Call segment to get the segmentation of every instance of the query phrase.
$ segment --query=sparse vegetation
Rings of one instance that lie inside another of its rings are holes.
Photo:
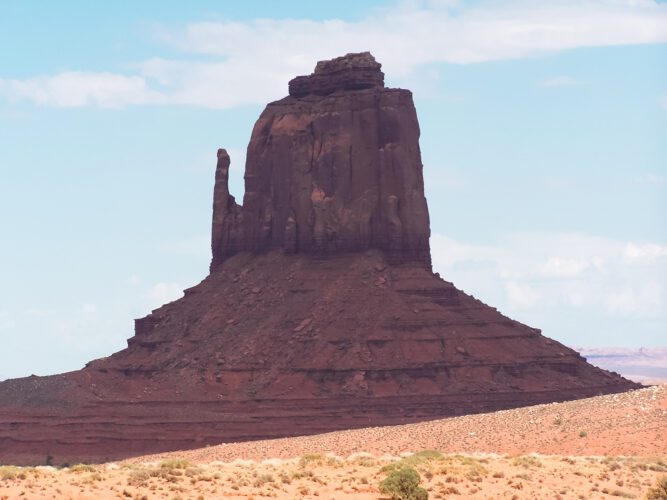
[[[657,481],[655,486],[650,489],[647,493],[646,498],[650,500],[667,500],[667,476],[661,476]]]
[[[419,473],[414,469],[409,467],[405,467],[398,470],[393,470],[386,479],[381,482],[379,487],[381,494],[389,495],[392,500],[428,500],[428,491],[419,486],[420,480]]]
[[[433,460],[439,459],[443,458],[443,454],[436,450],[423,450],[410,455],[402,460],[407,465],[412,466],[416,465]]]
[[[9,498],[32,498],[40,495],[46,498],[74,498],[78,495],[96,497],[104,489],[112,492],[114,497],[141,500],[152,498],[193,500],[231,497],[244,499],[281,498],[296,499],[337,497],[372,496],[380,490],[380,496],[388,500],[416,500],[478,497],[489,498],[535,498],[546,493],[548,498],[578,498],[582,500],[593,497],[667,499],[667,478],[663,472],[667,468],[665,456],[555,456],[530,454],[522,455],[446,455],[434,450],[424,450],[413,454],[375,456],[364,452],[357,452],[345,459],[332,455],[307,454],[295,459],[270,459],[260,462],[239,459],[232,462],[206,462],[202,465],[193,464],[182,458],[146,463],[128,462],[95,466],[79,463],[68,468],[0,466],[0,491],[9,493]],[[570,439],[577,440],[577,434],[569,429]]]
[[[440,452],[436,450],[423,450],[405,457],[398,461],[386,465],[381,468],[381,472],[388,473],[408,467],[415,467],[434,460],[442,459],[445,456]]]
[[[530,455],[520,455],[514,458],[513,465],[520,466],[525,468],[538,467],[543,467],[542,463],[537,457]]]
[[[72,466],[68,469],[70,473],[92,472],[96,472],[96,468],[94,466],[86,464],[80,463]]]
[[[323,460],[323,456],[319,454],[306,454],[301,457],[299,464],[301,467],[305,467],[309,465],[310,464],[317,463],[321,463]]]
[[[356,453],[347,458],[347,462],[356,465],[364,467],[373,467],[377,465],[377,461],[374,456],[368,453]]]
[[[191,463],[187,460],[179,458],[172,458],[174,459],[169,459],[161,462],[159,465],[161,468],[174,469],[185,469],[191,466]]]
[[[15,479],[23,480],[27,477],[25,472],[22,468],[13,466],[0,466],[0,479],[3,480],[17,480]]]
[[[184,474],[189,477],[193,477],[201,474],[206,470],[201,467],[189,467],[185,470]]]
[[[142,469],[138,470],[134,470],[130,471],[127,480],[127,484],[131,486],[140,487],[146,486],[147,482],[150,477],[149,471]]]
[[[292,474],[292,478],[294,479],[309,478],[313,478],[314,474],[312,470],[305,470],[303,471],[297,471]]]
[[[326,460],[327,466],[334,467],[341,467],[344,462],[340,457],[334,456],[327,456]]]
[[[610,495],[625,498],[636,498],[636,495],[619,489],[615,489],[610,492]]]
[[[256,478],[253,484],[253,486],[257,488],[263,486],[268,483],[273,483],[274,479],[272,474],[268,474],[264,473],[265,474],[259,474]]]

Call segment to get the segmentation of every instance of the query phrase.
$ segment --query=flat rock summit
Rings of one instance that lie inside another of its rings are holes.
[[[342,429],[399,424],[626,391],[639,386],[616,374],[594,367],[574,351],[469,296],[432,272],[429,245],[430,227],[422,174],[417,117],[410,90],[385,88],[381,65],[367,52],[319,62],[313,74],[289,81],[289,96],[268,105],[255,124],[247,151],[244,198],[241,206],[228,191],[229,155],[218,149],[214,191],[210,274],[180,298],[137,320],[126,350],[90,362],[81,370],[52,376],[15,379],[0,383],[0,463],[27,464],[97,462],[213,444],[311,434]]]

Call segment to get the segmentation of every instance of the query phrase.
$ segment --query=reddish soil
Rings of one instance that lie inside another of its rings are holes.
[[[267,497],[288,499],[367,500],[384,498],[379,487],[392,467],[411,466],[420,474],[421,486],[427,489],[431,499],[457,498],[568,499],[644,498],[662,480],[667,486],[667,438],[666,433],[667,385],[615,395],[407,425],[339,432],[307,437],[225,445],[139,458],[128,462],[66,468],[41,467],[35,468],[0,467],[0,496],[2,500],[55,498],[77,500],[109,499],[170,500],[225,498],[246,500]],[[440,449],[446,453],[418,451],[425,448]]]

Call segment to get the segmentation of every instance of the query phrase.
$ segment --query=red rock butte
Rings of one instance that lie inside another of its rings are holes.
[[[465,294],[430,270],[429,216],[424,192],[417,117],[410,90],[385,88],[380,65],[367,51],[317,63],[315,73],[289,81],[289,96],[267,105],[254,127],[247,152],[244,203],[239,206],[228,190],[229,155],[219,149],[215,178],[210,275],[178,299],[137,320],[126,350],[90,362],[81,370],[52,376],[15,379],[0,383],[0,463],[31,464],[106,461],[155,452],[202,447],[208,444],[310,434],[357,427],[390,425],[626,391],[638,386],[616,374],[592,366],[574,351]]]

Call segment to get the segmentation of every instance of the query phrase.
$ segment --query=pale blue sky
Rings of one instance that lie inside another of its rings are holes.
[[[317,60],[370,49],[383,65],[388,85],[412,89],[420,121],[425,181],[431,216],[434,269],[458,287],[568,345],[639,346],[666,345],[667,326],[667,4],[641,0],[547,1],[267,2],[40,2],[0,0],[0,278],[0,379],[78,369],[88,360],[118,351],[132,334],[133,321],[206,276],[216,148],[225,146],[232,155],[232,191],[241,196],[243,156],[253,124],[266,102],[286,95],[289,77],[311,72]]]

